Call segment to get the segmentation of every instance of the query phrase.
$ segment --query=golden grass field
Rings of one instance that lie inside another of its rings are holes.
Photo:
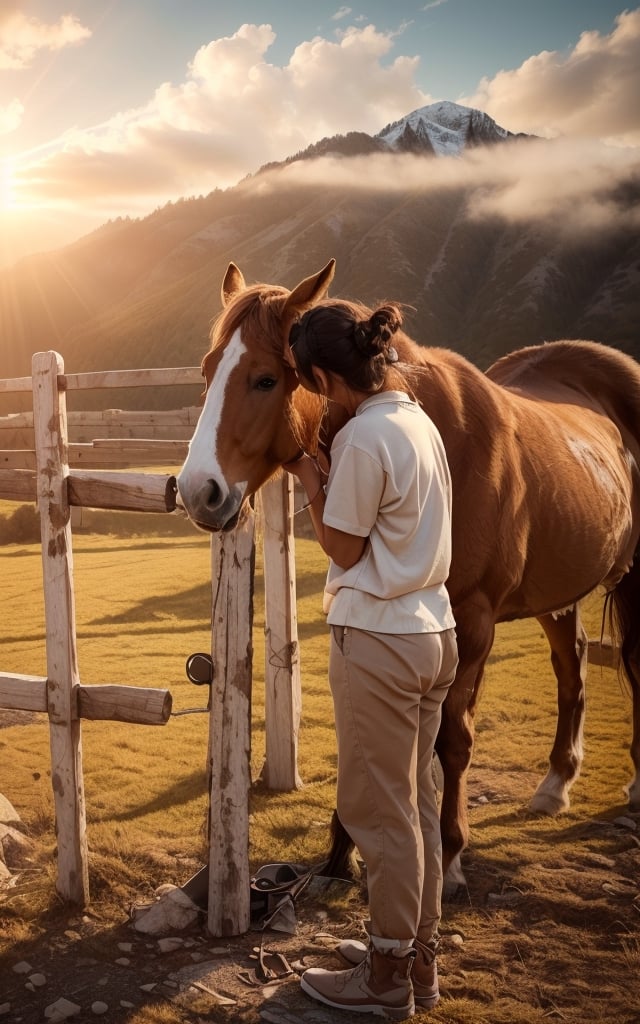
[[[428,1018],[448,1024],[516,1024],[547,1020],[640,1024],[640,815],[628,816],[622,787],[631,776],[629,700],[614,670],[591,667],[588,686],[585,764],[572,792],[572,811],[556,819],[538,819],[526,813],[526,804],[546,768],[555,728],[555,689],[542,630],[534,620],[499,626],[477,716],[477,741],[470,781],[471,845],[464,859],[469,889],[458,902],[444,905],[441,1002]],[[81,683],[122,683],[171,689],[174,712],[206,703],[206,690],[189,684],[183,671],[187,656],[210,645],[210,567],[208,538],[170,517],[114,516],[114,533],[91,533],[91,513],[86,511],[83,529],[74,534],[75,598]],[[88,914],[93,923],[89,947],[99,959],[96,936],[126,927],[129,906],[166,882],[182,885],[205,858],[207,714],[176,716],[163,728],[83,721],[82,732],[92,902]],[[337,766],[331,704],[326,678],[327,632],[320,601],[326,561],[315,541],[297,540],[298,611],[303,683],[300,771],[305,786],[296,793],[270,793],[256,780],[251,797],[251,867],[274,860],[320,861],[327,848]],[[77,908],[61,907],[55,893],[55,842],[46,717],[0,713],[0,791],[14,804],[36,846],[33,864],[0,899],[0,1005],[4,980],[14,997],[11,1021],[43,1019],[32,1000],[18,1013],[11,964],[47,949],[49,957],[68,931],[83,937]],[[46,675],[40,549],[36,544],[8,544],[0,554],[2,617],[0,621],[0,671]],[[235,1010],[159,1001],[104,1018],[136,1024],[209,1020],[260,1021],[261,1004],[250,994]],[[299,910],[305,938],[322,925],[344,935],[366,911],[361,885]],[[258,551],[255,594],[252,774],[258,780],[264,755],[261,564]],[[590,637],[600,636],[602,598],[586,601],[584,615]],[[294,1020],[311,1011],[292,981],[286,984]],[[65,952],[67,971],[86,949],[81,945]],[[628,826],[612,823],[627,814]]]

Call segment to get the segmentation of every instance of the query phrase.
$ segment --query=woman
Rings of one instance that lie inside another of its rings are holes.
[[[351,303],[328,300],[309,310],[292,328],[288,344],[301,384],[342,407],[349,418],[333,439],[327,483],[316,461],[305,454],[284,468],[298,476],[307,493],[312,524],[330,563],[323,602],[331,632],[329,676],[334,703],[338,746],[337,811],[366,865],[370,919],[368,948],[359,942],[341,943],[341,952],[355,967],[345,971],[306,970],[300,983],[307,994],[333,1007],[383,1014],[399,1020],[438,1002],[436,955],[442,884],[440,833],[431,762],[444,699],[457,669],[455,625],[446,588],[451,552],[451,487],[445,451],[437,428],[409,394],[392,341],[403,320],[396,305],[383,305],[374,312]]]

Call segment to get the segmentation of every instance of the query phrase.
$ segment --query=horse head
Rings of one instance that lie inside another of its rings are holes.
[[[248,287],[240,270],[231,262],[225,275],[221,291],[223,309],[213,326],[210,347],[201,365],[206,384],[203,409],[190,444],[188,455],[178,477],[178,488],[182,504],[194,524],[207,531],[230,530],[236,525],[244,501],[269,479],[279,467],[313,444],[308,431],[317,429],[321,415],[320,400],[299,388],[288,344],[289,331],[296,318],[325,296],[332,279],[336,262],[332,259],[322,270],[300,282],[292,291],[276,285],[257,284]],[[317,416],[301,415],[300,403],[316,404]]]

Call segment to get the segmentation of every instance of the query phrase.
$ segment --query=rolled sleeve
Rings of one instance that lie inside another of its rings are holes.
[[[322,520],[326,525],[356,536],[368,537],[377,519],[385,485],[385,472],[381,465],[367,453],[349,443],[332,452],[332,461],[327,487],[327,496]]]

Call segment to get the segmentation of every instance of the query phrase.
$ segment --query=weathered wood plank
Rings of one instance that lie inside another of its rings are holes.
[[[72,469],[83,467],[94,469],[106,468],[117,469],[126,469],[131,466],[140,466],[141,458],[136,455],[135,451],[128,455],[121,451],[110,449],[105,450],[97,448],[91,443],[70,443],[68,451],[69,455],[69,464]],[[162,460],[150,454],[149,458],[145,456],[145,465],[153,463],[166,464],[168,460]]]
[[[14,450],[4,450],[0,451],[0,468],[8,470],[35,470],[36,466],[36,459],[35,450],[23,449],[18,449]]]
[[[47,677],[34,676],[14,673],[0,673],[0,708],[7,710],[16,710],[36,712],[47,712]]]
[[[300,653],[298,644],[295,566],[295,543],[293,529],[293,478],[288,474],[282,474],[267,483],[260,491],[262,509],[265,599],[265,715],[266,753],[263,777],[269,788],[280,790],[292,790],[303,786],[298,769],[298,745],[301,711]]]
[[[77,696],[78,713],[82,719],[116,721],[147,725],[163,725],[168,722],[171,714],[172,698],[169,690],[110,684],[98,684],[89,686],[79,685]]]
[[[169,456],[177,458],[185,458],[188,451],[190,441],[184,440],[144,438],[97,438],[92,441],[91,446],[96,449],[129,452],[135,452],[156,453],[160,456]]]
[[[20,377],[22,378],[4,379],[0,379],[0,393],[9,393],[32,392],[32,377]]]
[[[37,489],[41,527],[46,639],[47,687],[51,756],[52,782],[55,803],[58,862],[57,888],[63,899],[83,905],[89,901],[88,857],[80,723],[76,716],[75,689],[79,684],[76,641],[72,541],[67,486],[67,432],[65,395],[58,391],[57,379],[64,369],[63,359],[54,352],[35,353],[32,362],[33,396],[37,462]]]
[[[249,511],[245,520],[235,531],[213,535],[211,544],[213,601],[212,616],[212,654],[214,669],[211,698],[209,753],[210,779],[208,930],[214,936],[238,935],[247,931],[250,925],[249,796],[250,784],[253,586],[255,556],[253,511]]]
[[[74,715],[89,720],[108,720],[147,725],[165,725],[171,717],[172,699],[170,690],[112,684],[96,684],[90,686],[78,685],[75,689],[71,700]],[[47,713],[48,709],[47,678],[14,673],[0,673],[0,709]]]
[[[37,495],[37,479],[35,470],[7,469],[2,468],[0,472],[0,499],[29,502],[35,502]]]
[[[195,425],[202,409],[197,406],[188,406],[180,409],[155,411],[110,409],[104,410],[78,410],[67,413],[68,428],[70,435],[75,426],[94,426],[98,428],[102,425],[117,426],[147,425],[152,426],[174,426],[179,427]],[[0,417],[0,431],[5,430],[9,431],[33,429],[33,413],[29,411],[13,413]]]
[[[155,386],[165,386],[195,384],[203,385],[201,367],[158,368],[98,371],[68,374],[61,374],[59,381],[60,390],[93,389]]]
[[[152,386],[203,385],[201,367],[156,368],[102,371],[96,371],[59,375],[58,386],[60,390],[97,389]],[[0,393],[16,393],[32,391],[32,377],[19,377],[21,378],[0,379]]]
[[[72,505],[94,508],[166,513],[175,510],[177,489],[175,476],[162,474],[140,473],[121,473],[95,470],[87,471],[73,469],[68,478],[68,501]]]

